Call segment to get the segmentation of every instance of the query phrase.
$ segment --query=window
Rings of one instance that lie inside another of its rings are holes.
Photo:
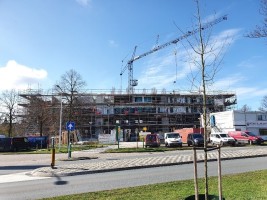
[[[144,102],[152,102],[152,98],[150,97],[144,97]]]
[[[263,114],[259,115],[258,114],[257,118],[259,121],[263,121],[267,120],[267,115]]]
[[[142,102],[142,97],[135,97],[135,102]]]

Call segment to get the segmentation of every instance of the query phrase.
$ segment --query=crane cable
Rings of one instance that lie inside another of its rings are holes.
[[[173,82],[175,85],[177,82],[177,68],[178,68],[177,64],[178,66],[177,61],[177,43],[176,43],[174,51],[175,61],[176,72],[175,76],[175,80]]]

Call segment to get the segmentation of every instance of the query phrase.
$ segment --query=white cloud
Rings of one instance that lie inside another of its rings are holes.
[[[87,6],[91,3],[92,0],[76,0],[77,3],[81,5],[86,7]]]
[[[193,55],[195,55],[192,48],[188,47],[187,51],[183,48],[176,49],[177,53],[176,58],[172,46],[171,51],[167,49],[161,50],[149,57],[149,60],[143,64],[143,72],[139,78],[139,82],[142,88],[147,86],[152,87],[169,88],[173,88],[173,82],[176,80],[183,83],[183,87],[187,85],[188,89],[192,86],[190,81],[194,77],[196,82],[199,82],[199,67],[194,62],[199,60],[199,58]],[[215,55],[223,55],[227,49],[226,47],[234,43],[240,32],[240,29],[230,29],[223,31],[212,37],[209,42],[214,46],[211,46],[212,50],[212,55],[207,55],[206,64],[209,65],[215,61],[220,62],[220,59]],[[176,65],[175,58],[177,61],[177,69]],[[226,80],[228,81],[232,79]]]
[[[235,88],[236,85],[240,85],[241,82],[245,81],[246,78],[244,77],[240,74],[234,74],[232,75],[227,77],[223,77],[223,79],[220,79],[215,82],[212,86],[213,89],[216,90],[231,90],[231,88]]]
[[[254,69],[256,64],[259,63],[262,58],[263,57],[258,56],[254,56],[252,57],[247,59],[239,63],[238,66],[239,67],[243,69],[243,68]]]
[[[6,66],[0,67],[0,90],[11,89],[25,89],[29,87],[29,85],[34,84],[38,84],[39,82],[47,77],[47,73],[46,71],[42,69],[38,69],[30,68],[30,67],[19,64],[15,61],[11,60],[7,62]]]
[[[114,47],[118,47],[118,44],[113,40],[109,40],[108,42],[109,46]]]

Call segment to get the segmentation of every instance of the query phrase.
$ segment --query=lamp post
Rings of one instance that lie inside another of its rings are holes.
[[[200,125],[199,123],[200,127],[199,126],[200,129],[200,134],[202,134],[202,129],[201,131],[202,126],[201,115],[201,113],[199,119],[198,117],[199,121]]]
[[[68,123],[71,123],[72,117],[73,101],[74,92],[75,93],[77,93],[77,91],[73,90],[70,91],[70,94],[64,93],[63,93],[63,89],[58,85],[55,86],[61,91],[61,97],[62,95],[63,94],[65,94],[67,98],[69,105],[69,112]],[[68,151],[68,158],[71,158],[71,149],[70,134],[70,129],[68,129],[68,137],[67,141]],[[62,97],[61,99],[61,104],[62,102]],[[68,97],[69,95],[69,99]]]
[[[109,119],[109,111],[110,105],[108,103],[107,107],[108,121],[108,134],[110,134],[110,130]]]
[[[59,132],[59,151],[61,147],[61,143],[62,131],[62,94],[61,92],[60,99],[61,103],[60,104],[60,117]]]
[[[62,90],[60,86],[58,85],[55,86],[61,90],[60,97],[60,115],[59,130],[59,152],[61,147],[61,143],[62,129]]]

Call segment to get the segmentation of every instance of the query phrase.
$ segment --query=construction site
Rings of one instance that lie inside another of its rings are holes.
[[[200,91],[191,91],[173,90],[169,91],[165,89],[144,89],[140,90],[136,88],[139,81],[133,78],[133,62],[162,49],[170,45],[175,44],[184,39],[227,19],[228,17],[224,16],[204,25],[199,29],[192,30],[177,38],[164,44],[155,46],[152,50],[136,56],[136,46],[131,58],[120,72],[121,77],[127,69],[128,71],[128,87],[124,91],[123,89],[75,91],[68,93],[58,92],[56,89],[47,91],[28,89],[19,93],[20,98],[19,105],[23,108],[20,115],[26,125],[23,130],[26,135],[36,134],[54,136],[62,132],[66,131],[66,124],[69,120],[75,122],[75,130],[79,132],[79,137],[88,140],[97,139],[100,134],[110,134],[115,128],[119,126],[123,136],[123,141],[135,141],[140,131],[155,133],[159,134],[177,129],[186,128],[194,128],[201,127],[200,117],[203,112],[203,100],[204,94]],[[233,109],[236,103],[236,96],[234,92],[214,91],[206,91],[206,113],[219,112]],[[71,103],[65,99],[71,95]]]

